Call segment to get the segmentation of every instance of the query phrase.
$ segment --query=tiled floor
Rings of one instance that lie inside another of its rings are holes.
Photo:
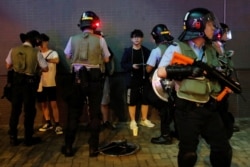
[[[101,134],[101,143],[125,139],[130,143],[138,144],[140,146],[140,150],[134,154],[126,156],[112,156],[100,154],[97,158],[88,158],[88,146],[87,141],[89,134],[83,126],[80,127],[75,144],[76,149],[76,153],[74,157],[66,157],[59,152],[64,142],[64,135],[56,135],[53,131],[42,133],[37,131],[35,135],[42,137],[43,142],[37,145],[30,147],[21,146],[11,147],[9,144],[9,139],[7,134],[8,126],[0,126],[0,166],[3,167],[177,167],[176,157],[178,150],[178,142],[176,139],[172,145],[155,145],[150,143],[150,139],[159,135],[159,122],[156,122],[157,126],[153,128],[139,127],[139,134],[137,137],[133,137],[127,123],[116,123],[117,129],[114,131],[104,130]],[[233,149],[233,158],[232,167],[250,167],[250,118],[248,119],[237,119],[237,123],[240,127],[240,132],[234,133],[231,142]],[[209,148],[202,139],[198,150],[199,158],[195,167],[210,167],[208,158]],[[21,130],[19,138],[20,136],[22,138],[23,131]]]

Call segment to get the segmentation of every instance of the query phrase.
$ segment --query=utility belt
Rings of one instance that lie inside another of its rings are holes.
[[[14,81],[13,79],[14,83],[21,84],[35,84],[39,83],[40,79],[41,78],[37,75],[31,75],[23,73],[14,72]]]
[[[176,108],[180,110],[185,111],[193,110],[197,108],[205,108],[210,111],[216,111],[218,104],[218,103],[215,98],[210,98],[208,102],[204,103],[199,103],[183,99],[176,97],[175,102]]]
[[[100,66],[94,66],[96,65],[91,66],[91,65],[86,66],[85,64],[72,64],[72,69],[73,79],[73,83],[79,85],[86,87],[84,86],[88,86],[89,82],[97,82],[102,80],[103,78],[104,80],[104,73],[102,73],[100,68],[98,67]]]

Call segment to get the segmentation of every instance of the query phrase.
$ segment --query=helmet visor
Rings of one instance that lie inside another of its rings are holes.
[[[232,34],[230,29],[226,34],[226,40],[231,40],[232,38]]]

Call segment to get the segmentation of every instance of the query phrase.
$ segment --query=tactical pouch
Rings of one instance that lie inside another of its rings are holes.
[[[208,102],[209,98],[209,89],[210,89],[207,83],[207,80],[205,79],[199,79],[201,80],[195,79],[184,79],[181,83],[179,91],[177,91],[177,96],[184,99],[200,103],[204,103]]]
[[[74,83],[75,84],[81,85],[83,87],[87,87],[89,82],[89,75],[87,70],[85,66],[81,66],[79,70],[74,70],[73,68]]]
[[[180,87],[180,91],[183,92],[189,93],[193,94],[204,95],[208,94],[207,89],[207,85],[205,80],[200,80],[190,79],[187,79],[183,80]]]

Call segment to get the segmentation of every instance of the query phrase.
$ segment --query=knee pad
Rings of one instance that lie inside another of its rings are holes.
[[[187,152],[183,153],[185,152],[180,152],[178,156],[178,166],[181,167],[193,167],[195,164],[197,160],[197,156],[196,152]]]

